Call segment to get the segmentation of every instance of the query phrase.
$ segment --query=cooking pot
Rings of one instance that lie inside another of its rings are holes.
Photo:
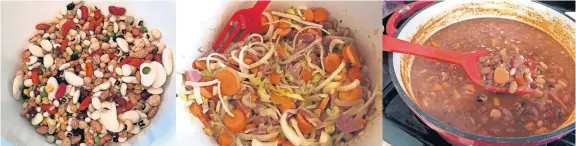
[[[28,41],[36,32],[35,26],[39,23],[51,21],[60,12],[60,8],[64,7],[72,1],[39,1],[35,2],[25,1],[12,1],[10,2],[2,2],[2,23],[1,58],[2,66],[0,80],[2,84],[0,85],[1,101],[1,145],[6,146],[15,145],[22,146],[31,145],[36,146],[55,145],[47,142],[46,137],[35,132],[35,129],[25,117],[19,116],[22,111],[22,100],[16,101],[12,94],[12,85],[16,72],[20,69],[21,55],[28,43]],[[162,33],[162,40],[174,53],[176,35],[175,26],[176,19],[175,8],[175,2],[143,2],[135,1],[129,2],[107,1],[85,1],[85,6],[96,6],[102,10],[104,15],[108,15],[108,6],[112,5],[125,7],[128,15],[143,19],[149,28],[159,29]],[[175,75],[167,77],[166,82],[163,86],[162,102],[158,111],[155,117],[150,119],[150,125],[145,128],[138,134],[130,138],[123,144],[136,145],[164,145],[171,137],[174,132],[175,126],[174,116],[175,100],[175,85],[171,78],[175,77]],[[153,4],[155,7],[148,7]]]
[[[527,1],[503,1],[488,0],[484,1],[445,1],[441,2],[427,1],[419,1],[398,8],[395,13],[391,17],[386,25],[387,35],[395,37],[399,39],[415,43],[422,44],[432,35],[439,30],[451,24],[465,20],[476,18],[502,18],[516,20],[539,28],[551,35],[568,49],[567,51],[574,58],[576,35],[575,37],[576,25],[574,20],[555,10],[537,2]],[[410,71],[414,56],[397,53],[389,53],[388,58],[389,66],[393,66],[389,69],[394,84],[403,100],[420,119],[427,125],[439,133],[445,140],[454,145],[541,145],[553,141],[562,137],[575,128],[574,118],[574,114],[564,123],[557,129],[547,133],[523,137],[495,137],[480,135],[463,131],[450,126],[434,118],[422,110],[415,101],[414,95],[410,85]],[[395,28],[399,21],[409,17],[399,29]],[[423,9],[416,13],[414,13],[420,9]]]
[[[382,17],[381,10],[383,2],[379,1],[354,2],[336,1],[272,1],[267,7],[266,11],[278,11],[282,12],[287,9],[292,7],[297,8],[302,6],[310,8],[322,7],[328,11],[330,19],[337,20],[341,20],[340,26],[350,27],[350,36],[355,39],[355,45],[358,50],[359,56],[364,59],[366,71],[364,75],[369,77],[372,82],[372,87],[376,86],[381,88],[375,91],[381,92],[382,75],[381,64],[382,58],[380,50],[381,46],[379,34],[383,33],[380,21],[373,18],[378,18]],[[246,0],[240,1],[215,1],[203,3],[202,7],[208,7],[205,9],[198,9],[197,13],[201,13],[204,15],[193,18],[197,21],[190,25],[194,26],[197,31],[189,31],[189,37],[184,37],[184,42],[188,42],[184,48],[178,50],[178,54],[176,58],[178,72],[190,69],[193,61],[203,54],[198,50],[212,49],[212,44],[218,36],[224,25],[237,10],[254,7],[255,1]],[[178,127],[176,131],[178,145],[203,145],[208,146],[217,145],[216,140],[212,137],[207,136],[202,130],[202,123],[185,108],[185,102],[181,100],[177,100],[176,115],[176,123]],[[378,115],[375,119],[370,121],[369,127],[364,130],[353,145],[382,145],[382,116]],[[178,91],[182,88],[182,79],[178,77],[177,81]],[[381,99],[377,98],[375,105],[381,105]],[[192,14],[196,10],[190,9]]]

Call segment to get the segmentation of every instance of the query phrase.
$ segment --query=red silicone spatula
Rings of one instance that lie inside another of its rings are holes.
[[[455,64],[463,67],[468,77],[475,85],[484,87],[483,82],[482,76],[480,72],[479,62],[479,58],[483,56],[487,56],[490,54],[488,51],[480,50],[464,53],[448,50],[431,47],[424,46],[417,44],[412,43],[401,40],[383,34],[382,43],[382,47],[383,51],[393,52],[413,55],[426,58],[449,63]],[[491,86],[485,89],[495,92],[500,92],[509,93],[508,88],[504,88]],[[529,88],[525,88],[523,89],[518,89],[512,94],[529,94],[535,91]]]

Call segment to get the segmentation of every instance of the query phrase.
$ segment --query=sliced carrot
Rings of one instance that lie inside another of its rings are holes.
[[[347,78],[346,74],[346,70],[345,69],[343,70],[338,74],[341,78],[335,81],[345,81]]]
[[[314,14],[312,10],[308,9],[307,10],[306,9],[304,13],[305,21],[311,22],[314,21]]]
[[[336,70],[339,66],[341,62],[341,56],[336,53],[331,53],[327,55],[326,58],[323,59],[324,66],[326,71],[330,73]]]
[[[517,82],[519,86],[525,86],[526,85],[526,81],[524,79],[521,75],[515,75],[515,77],[514,77],[516,82]]]
[[[330,99],[330,96],[329,96],[325,98],[324,98],[318,106],[318,110],[319,108],[321,112],[322,111],[326,108],[328,103],[329,103]]]
[[[279,20],[279,16],[275,15],[272,15],[273,22],[274,21],[275,21]],[[275,27],[278,27],[279,23],[280,22],[276,22],[274,23]]]
[[[210,98],[213,97],[213,90],[212,90],[214,86],[215,85],[209,85],[211,86],[207,86],[201,87],[201,96],[206,98]],[[211,81],[214,79],[210,76],[202,76],[200,80],[200,82],[206,82]]]
[[[314,130],[314,126],[309,123],[304,117],[302,111],[299,111],[296,118],[297,120],[297,125],[300,130],[303,134],[307,134],[312,132]]]
[[[361,72],[359,68],[355,67],[352,68],[347,71],[348,77],[349,80],[352,81],[356,79],[361,80],[363,78]]]
[[[250,100],[252,103],[255,103],[258,97],[259,96],[251,95]]]
[[[224,132],[222,132],[218,137],[218,144],[221,146],[228,146],[232,145],[233,141],[232,135],[231,137],[229,134],[228,134]]]
[[[278,55],[281,57],[287,57],[286,46],[282,44],[280,45],[279,45],[277,49],[278,49]]]
[[[213,90],[212,92],[212,87],[208,86],[207,87],[203,87],[199,88],[201,89],[201,96],[205,98],[210,98],[214,96],[212,96]]]
[[[313,12],[314,14],[314,18],[313,18],[315,22],[322,22],[326,20],[328,16],[326,15],[328,15],[326,10],[323,8],[316,8],[316,10],[315,8]]]
[[[285,146],[295,146],[289,141],[285,141],[280,145]]]
[[[256,128],[256,125],[254,124],[248,124],[246,127],[246,129],[249,129]]]
[[[265,24],[270,22],[269,21],[264,15],[263,16],[262,14],[260,18],[263,31],[263,32],[260,33],[266,33],[268,30],[270,26],[270,24]]]
[[[208,117],[203,113],[203,109],[202,108],[199,104],[194,103],[189,106],[189,108],[190,112],[200,120],[204,125],[204,126],[209,127],[211,127],[208,121]]]
[[[281,136],[277,136],[274,138],[269,140],[269,142],[272,142],[277,141],[278,145],[283,144],[281,143],[285,142],[284,138],[281,137]]]
[[[344,59],[345,61],[352,64],[352,66],[357,67],[361,67],[360,61],[357,55],[357,53],[354,47],[352,46],[345,46],[343,49],[343,53]]]
[[[292,103],[294,102],[287,97],[273,92],[270,94],[271,100],[274,104],[287,104]]]
[[[244,57],[243,62],[246,64],[250,64],[254,62],[253,57],[250,55],[248,55]],[[239,65],[238,62],[236,62],[233,58],[232,60],[232,56],[229,56],[228,59],[229,63],[235,65]]]
[[[240,80],[237,73],[234,69],[228,67],[219,70],[215,72],[215,78],[221,82],[220,86],[220,90],[223,96],[230,96],[235,94],[239,91],[241,87]]]
[[[244,57],[243,62],[246,64],[252,64],[254,61],[253,57],[250,55],[248,55]]]
[[[288,23],[284,22],[279,22],[278,24],[278,28],[289,28],[292,26]],[[280,20],[284,20],[290,22],[291,22],[291,19],[289,18],[283,18]]]
[[[356,100],[360,98],[361,94],[361,90],[360,86],[358,86],[348,91],[341,91],[337,94],[339,94],[338,98],[343,101],[351,102]],[[346,83],[348,84],[352,83],[350,82]]]
[[[224,121],[224,125],[228,128],[227,129],[235,133],[237,133],[241,132],[246,128],[248,121],[245,116],[243,112],[238,109],[234,109],[231,113],[235,116],[233,117],[229,116],[231,115],[226,114],[223,121]]]
[[[202,60],[203,61],[196,60],[195,62],[194,60],[193,66],[194,68],[199,70],[202,71],[207,69],[206,65],[206,61]]]
[[[311,81],[313,78],[312,72],[309,70],[311,69],[305,68],[304,67],[301,71],[301,79],[306,82]]]
[[[251,73],[257,74],[256,73],[260,72],[260,67],[258,66],[259,67],[255,67],[250,69]]]
[[[280,105],[279,110],[282,112],[288,109],[295,109],[296,107],[295,103],[291,102],[290,103],[282,104]]]
[[[278,28],[278,35],[281,36],[286,36],[290,33],[291,29],[292,28]]]
[[[274,85],[279,84],[281,80],[282,76],[281,74],[277,73],[273,73],[269,75],[270,77],[269,76],[270,80],[270,83]]]
[[[367,123],[365,119],[361,118],[360,117],[359,122],[362,126],[364,128],[365,128]]]

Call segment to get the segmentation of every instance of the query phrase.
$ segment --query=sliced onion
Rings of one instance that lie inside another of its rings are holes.
[[[260,108],[258,113],[262,116],[267,116],[272,118],[273,120],[278,121],[278,117],[279,118],[275,111],[273,110],[275,109],[269,108]]]
[[[287,109],[289,110],[285,110],[281,117],[280,122],[281,127],[282,131],[286,137],[292,144],[296,145],[300,145],[303,143],[303,139],[301,139],[295,131],[288,125],[287,118],[288,113],[290,113],[294,114],[296,110],[292,109]]]
[[[333,48],[337,45],[340,44],[344,44],[345,42],[340,39],[332,39],[329,45],[329,52],[331,53],[333,52]]]
[[[193,90],[194,97],[197,104],[202,104],[203,102],[201,95],[201,91],[200,87],[194,87]]]
[[[293,24],[292,22],[285,20],[278,20],[271,22],[265,24],[271,24],[281,22],[286,23],[290,25],[290,27],[293,27],[297,30],[302,30],[303,28],[301,26]]]
[[[346,112],[342,113],[350,116],[355,115],[359,113],[361,113],[361,111],[364,111],[366,107],[370,105],[370,104],[374,99],[377,93],[378,92],[372,92],[372,94],[368,100],[368,101],[365,102],[364,105],[363,105],[357,110],[351,111],[353,110],[344,111]],[[376,87],[375,90],[380,88],[378,87]]]
[[[291,19],[299,22],[306,25],[319,27],[322,28],[322,25],[309,22],[302,20],[300,17],[293,15],[283,13],[274,11],[270,12],[274,15],[276,15],[282,17],[289,18]]]
[[[325,80],[318,86],[313,89],[314,92],[318,91],[328,84],[330,82],[343,70],[345,66],[345,62],[343,61],[342,61],[338,68]]]
[[[278,145],[278,141],[270,142],[262,142],[257,139],[252,139],[251,145],[254,146],[276,146]]]
[[[262,42],[263,44],[264,40],[263,36],[257,33],[254,33],[250,35],[245,38],[245,40],[252,39],[250,38],[256,37],[260,38],[260,42]]]
[[[267,39],[271,37],[273,31],[275,26],[273,26],[275,25],[271,23],[269,26],[269,28],[267,32],[264,36],[263,38],[267,40]],[[272,19],[272,15],[271,17],[270,13],[266,12],[263,12],[262,15],[264,15],[268,20],[268,22],[272,22],[273,21]]]
[[[300,139],[302,139],[303,143],[304,146],[306,142],[306,138],[305,140],[304,136],[301,131],[300,132],[298,125],[297,127],[297,122],[295,118],[291,118],[293,119],[290,119],[291,124],[293,128],[294,128]]]
[[[267,60],[271,58],[273,53],[274,53],[276,49],[275,46],[271,46],[270,49],[266,55],[256,62],[252,64],[249,65],[248,69],[260,66],[261,65],[265,62],[267,62]]]
[[[321,99],[326,98],[330,95],[326,94],[315,94],[311,96],[309,96],[305,99],[308,101],[314,101],[323,100]]]
[[[223,108],[224,108],[225,111],[229,116],[234,117],[234,116],[229,109],[227,105],[222,96],[221,89],[220,91],[221,87],[221,83],[219,80],[217,85],[218,89],[217,88],[218,92],[219,98]]]
[[[337,88],[338,91],[348,91],[353,89],[359,86],[360,85],[360,81],[357,79],[356,78],[353,82],[347,85],[344,85]]]
[[[247,107],[251,108],[252,109],[256,108],[256,104],[251,102],[250,99],[251,95],[250,97],[250,94],[245,94],[247,95],[243,96],[241,102],[242,100],[242,104],[243,104]]]
[[[209,107],[208,102],[204,102],[202,105],[203,110],[202,111],[205,115],[209,109]]]
[[[185,84],[186,86],[199,87],[208,86],[213,85],[218,83],[219,81],[215,79],[215,80],[210,81],[206,82],[198,82],[186,81]]]
[[[263,84],[260,84],[257,90],[257,93],[259,96],[260,101],[265,102],[269,102],[267,103],[271,102],[270,97],[270,96],[266,91],[264,88],[264,84],[268,81],[268,78],[267,78],[261,83]]]
[[[337,106],[346,107],[354,106],[353,105],[357,102],[351,101],[353,102],[343,101],[337,98],[336,99],[335,97],[334,102]]]
[[[235,140],[235,145],[238,146],[243,146],[241,142],[241,139],[238,137],[236,137]]]
[[[247,134],[243,133],[236,133],[237,136],[241,138],[239,139],[246,140],[250,140],[255,139],[263,141],[268,141],[274,138],[279,135],[280,132],[278,131],[276,132],[272,132],[268,134],[262,135]]]
[[[283,114],[281,113],[280,112],[277,108],[277,107],[272,105],[268,103],[264,103],[264,105],[270,108],[274,109],[274,110],[277,114],[277,115],[281,116]]]

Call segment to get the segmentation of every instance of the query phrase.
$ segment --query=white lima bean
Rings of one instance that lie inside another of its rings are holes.
[[[100,113],[100,120],[99,118],[100,123],[102,123],[105,129],[110,131],[113,132],[119,132],[123,129],[118,130],[120,126],[120,124],[118,123],[116,111],[116,106],[111,103],[107,102],[103,102],[102,105],[104,107],[108,109],[109,110],[101,110]]]
[[[170,75],[172,73],[173,69],[173,59],[171,50],[168,48],[169,49],[164,49],[162,54],[162,62],[164,63],[164,67],[166,72],[166,75]]]
[[[83,86],[84,82],[82,78],[71,72],[66,71],[65,73],[64,71],[64,76],[66,81],[70,84],[76,87],[78,87]]]
[[[42,40],[40,44],[43,49],[47,51],[52,51],[53,47],[52,49],[53,46],[52,43],[48,40]]]
[[[42,50],[43,49],[38,46],[33,44],[30,44],[28,47],[29,50],[31,54],[37,57],[43,57],[44,55]]]
[[[48,54],[44,56],[43,60],[43,64],[45,68],[49,68],[54,64],[54,60],[51,54]]]
[[[142,63],[140,66],[140,71],[141,81],[140,81],[143,86],[146,87],[150,87],[155,81],[156,75],[156,71],[151,63]]]
[[[152,85],[153,88],[160,88],[165,83],[166,79],[166,70],[165,72],[163,65],[158,62],[154,61],[150,64],[152,64],[153,70],[156,70],[156,76]]]
[[[20,100],[21,98],[21,92],[22,92],[20,88],[22,86],[23,82],[23,75],[18,75],[14,78],[13,85],[13,96],[16,100]]]

